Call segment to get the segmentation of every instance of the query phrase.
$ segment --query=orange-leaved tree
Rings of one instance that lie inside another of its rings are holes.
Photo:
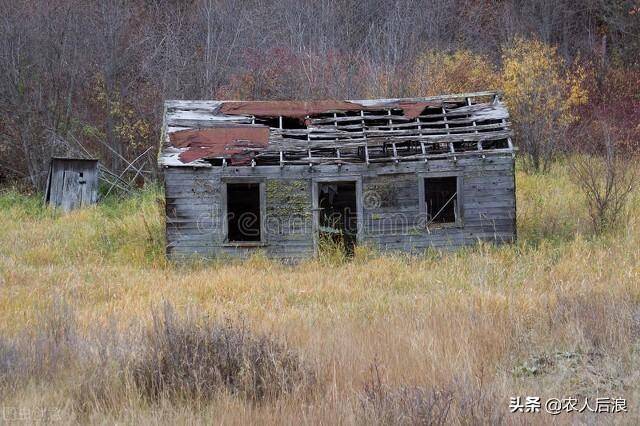
[[[517,39],[503,51],[502,84],[506,101],[509,107],[516,133],[517,143],[525,155],[525,166],[534,171],[545,171],[558,150],[560,141],[564,137],[569,126],[577,121],[575,108],[586,103],[588,99],[588,92],[585,87],[586,71],[581,66],[569,67],[558,54],[556,48],[537,40]]]

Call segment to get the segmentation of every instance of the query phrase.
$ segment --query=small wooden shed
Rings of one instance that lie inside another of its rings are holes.
[[[159,162],[164,169],[167,249],[168,256],[244,256],[261,249],[269,256],[289,260],[308,258],[317,253],[323,239],[337,236],[347,244],[368,244],[383,250],[398,250],[418,253],[429,248],[455,248],[483,241],[499,243],[513,241],[516,236],[516,213],[514,161],[515,155],[508,112],[498,92],[483,92],[422,98],[334,101],[166,101]]]
[[[98,159],[66,158],[55,157],[51,159],[45,192],[45,202],[50,205],[61,208],[66,211],[97,203],[98,194]]]

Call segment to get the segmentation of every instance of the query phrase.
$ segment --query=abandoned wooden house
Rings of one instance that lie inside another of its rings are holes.
[[[98,194],[99,162],[95,159],[69,158],[61,158],[55,157],[51,159],[45,191],[45,203],[66,211],[97,203]]]
[[[512,242],[516,237],[514,155],[508,113],[498,93],[482,92],[424,98],[339,101],[166,101],[159,164],[164,168],[167,252],[172,257],[195,255],[212,258],[220,255],[243,256],[261,249],[270,257],[292,260],[313,256],[325,240],[338,239],[348,247],[354,244],[368,244],[383,250],[423,251],[431,247],[444,248],[460,247],[481,241]]]

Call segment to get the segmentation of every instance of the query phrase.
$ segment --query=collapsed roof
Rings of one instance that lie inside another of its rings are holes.
[[[497,92],[481,92],[422,98],[358,100],[346,101],[192,101],[174,100],[166,101],[159,162],[161,166],[209,167],[231,165],[242,165],[333,164],[414,161],[465,155],[483,155],[513,151],[508,111]]]

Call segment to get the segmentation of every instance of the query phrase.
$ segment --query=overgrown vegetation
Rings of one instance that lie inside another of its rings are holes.
[[[445,390],[426,389],[416,386],[412,387],[402,386],[396,389],[391,388],[383,383],[378,367],[374,365],[371,370],[372,377],[364,384],[362,394],[362,408],[364,412],[364,417],[371,423],[390,425],[406,424],[411,425],[446,425],[453,400],[453,393]]]
[[[627,397],[630,413],[608,417],[613,423],[637,423],[633,402],[640,385],[634,368],[640,360],[640,261],[639,192],[630,193],[627,219],[599,234],[594,233],[585,200],[565,162],[556,162],[543,174],[517,171],[518,243],[504,246],[481,245],[454,252],[428,252],[420,256],[377,253],[368,247],[358,247],[350,260],[340,251],[297,265],[284,265],[259,255],[246,261],[200,261],[175,264],[164,261],[161,192],[152,188],[127,199],[109,201],[84,210],[61,214],[45,208],[37,198],[6,189],[0,197],[0,362],[1,406],[21,410],[32,421],[62,421],[88,423],[256,423],[279,424],[286,422],[370,424],[489,423],[549,422],[547,415],[509,414],[508,405],[511,396],[572,397]],[[568,423],[602,419],[577,414],[556,416],[556,421]],[[168,302],[175,313],[161,309]]]
[[[40,387],[64,383],[67,402],[71,409],[70,415],[76,420],[82,420],[96,411],[112,410],[117,412],[129,400],[153,406],[165,402],[191,404],[204,403],[222,395],[242,397],[251,402],[272,401],[286,394],[310,392],[314,383],[314,375],[297,353],[269,335],[256,335],[243,325],[228,321],[218,323],[206,318],[194,318],[191,314],[177,315],[169,303],[165,303],[162,312],[154,313],[152,323],[146,326],[133,319],[122,329],[113,324],[105,328],[90,326],[86,328],[79,327],[72,307],[64,301],[58,299],[44,309],[34,328],[24,330],[19,334],[3,339],[0,344],[0,391],[4,395],[22,391],[32,385]],[[25,420],[39,422],[47,419],[30,418]]]
[[[636,166],[638,141],[631,138],[628,131],[624,132],[614,128],[608,123],[602,121],[584,125],[576,132],[581,142],[581,155],[571,157],[569,165],[576,183],[582,190],[586,197],[586,201],[593,228],[596,233],[602,233],[624,221],[628,205],[628,199],[637,186],[640,172]]]
[[[133,379],[143,395],[153,400],[157,400],[163,397],[192,400],[210,399],[222,391],[243,396],[250,400],[259,401],[290,393],[313,381],[312,372],[306,370],[296,354],[277,342],[265,336],[255,337],[247,328],[230,323],[218,324],[207,321],[199,323],[192,319],[178,320],[168,304],[162,316],[154,315],[153,326],[146,335],[143,354],[133,367]]]

